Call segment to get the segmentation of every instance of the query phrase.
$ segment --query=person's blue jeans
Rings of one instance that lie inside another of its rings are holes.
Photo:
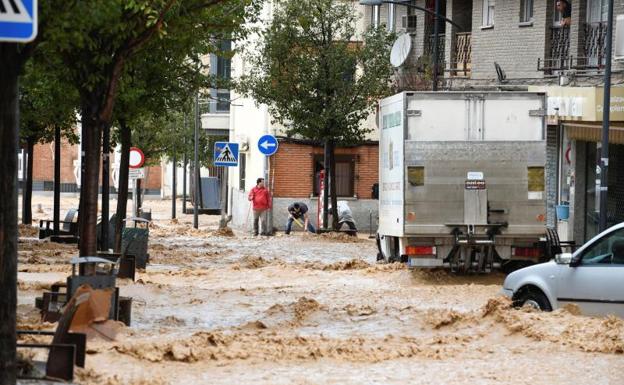
[[[294,221],[295,220],[291,217],[289,217],[289,218],[286,225],[286,229],[285,233],[288,234],[290,233],[292,229],[292,225]],[[315,228],[309,220],[307,229],[309,232],[316,233],[316,229]],[[304,219],[302,218],[298,218],[302,221],[304,221]]]

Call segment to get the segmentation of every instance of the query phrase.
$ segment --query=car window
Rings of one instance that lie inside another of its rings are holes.
[[[596,242],[585,251],[582,256],[582,265],[598,265],[611,264],[624,265],[624,229],[620,229],[608,234]]]

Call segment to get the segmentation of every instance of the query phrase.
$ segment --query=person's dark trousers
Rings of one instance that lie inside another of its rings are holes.
[[[259,234],[259,222],[261,218],[262,220],[262,234],[264,235],[268,235],[269,233],[268,228],[267,217],[266,215],[267,209],[263,209],[259,210],[254,209],[253,212],[254,218],[253,225],[253,229],[254,233],[253,233],[255,236]]]
[[[347,232],[348,235],[355,236],[357,235],[357,229],[354,223],[349,221],[344,221],[346,222],[340,222],[338,231],[339,230],[341,230],[344,224],[348,224],[346,225],[350,228],[349,229]]]
[[[294,221],[295,220],[291,217],[289,217],[288,221],[287,221],[285,233],[288,234],[292,231],[292,225]],[[308,225],[307,229],[309,232],[316,233],[316,230],[314,226],[308,220]],[[302,221],[304,220],[301,218],[297,218]]]

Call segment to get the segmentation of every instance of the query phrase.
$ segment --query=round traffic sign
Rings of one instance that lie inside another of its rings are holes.
[[[130,150],[129,163],[129,167],[132,168],[140,168],[144,165],[145,161],[145,157],[143,152],[138,148],[134,147],[131,147]]]
[[[278,141],[276,137],[272,135],[267,134],[259,138],[258,143],[258,148],[260,152],[266,156],[271,156],[277,151],[278,147]]]

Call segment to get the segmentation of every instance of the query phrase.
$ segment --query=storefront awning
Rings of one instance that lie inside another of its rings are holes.
[[[575,140],[593,142],[601,142],[602,124],[580,123],[573,122],[575,123],[563,123],[569,138]],[[618,125],[611,124],[609,132],[609,142],[615,144],[624,144],[624,123],[618,123]]]

